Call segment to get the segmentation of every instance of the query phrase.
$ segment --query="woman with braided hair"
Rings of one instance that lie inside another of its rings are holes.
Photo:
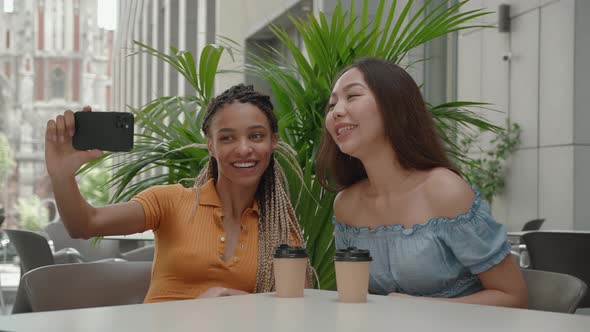
[[[269,97],[254,91],[251,86],[240,84],[229,89],[211,101],[203,118],[202,129],[208,138],[209,162],[197,177],[193,188],[185,188],[179,184],[155,186],[140,193],[128,202],[93,208],[81,196],[74,177],[77,169],[83,164],[101,155],[101,151],[75,151],[70,143],[74,130],[74,115],[70,110],[48,122],[46,137],[46,162],[61,217],[72,237],[88,238],[98,236],[130,234],[152,229],[155,236],[155,251],[151,283],[145,302],[151,302],[244,294],[252,292],[268,292],[274,290],[274,279],[272,267],[272,253],[279,244],[303,245],[302,234],[289,198],[284,173],[273,155],[278,143],[278,126]]]

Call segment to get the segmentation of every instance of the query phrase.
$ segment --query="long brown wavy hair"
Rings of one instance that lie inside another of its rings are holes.
[[[436,130],[432,115],[427,109],[419,88],[411,76],[401,67],[393,63],[377,58],[362,58],[342,70],[337,76],[334,83],[345,73],[354,68],[358,69],[362,74],[375,99],[380,113],[382,117],[385,135],[395,153],[401,167],[407,170],[427,170],[439,167],[443,167],[460,174],[448,158],[446,149]],[[324,128],[320,145],[316,167],[316,172],[322,185],[328,190],[336,192],[346,188],[359,181],[367,178],[367,174],[362,162],[358,159],[341,152],[328,131]]]

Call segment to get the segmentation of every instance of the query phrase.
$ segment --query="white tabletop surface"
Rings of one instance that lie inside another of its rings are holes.
[[[410,298],[397,298],[371,295],[367,304],[347,304],[337,302],[337,293],[330,291],[306,290],[304,298],[288,299],[276,298],[273,293],[148,304],[24,314],[0,317],[0,331],[107,331],[111,332],[128,331],[156,332],[199,331],[263,332],[270,331],[319,331],[323,332],[338,331],[384,331],[417,332],[422,331],[451,332],[464,331],[468,332],[485,331],[501,332],[508,331],[529,332],[552,331],[590,331],[590,316],[551,313],[538,311],[463,304]]]
[[[146,241],[152,241],[154,240],[154,236],[153,232],[150,230],[142,233],[138,233],[126,235],[119,235],[105,236],[104,239],[111,240],[125,240]]]
[[[517,231],[513,232],[507,232],[507,235],[510,236],[516,236],[520,237],[529,232],[530,231]]]

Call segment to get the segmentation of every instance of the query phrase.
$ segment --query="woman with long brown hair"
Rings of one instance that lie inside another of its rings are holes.
[[[372,293],[395,296],[414,296],[446,299],[450,301],[516,307],[527,307],[527,290],[518,267],[511,256],[504,226],[495,222],[488,205],[476,190],[470,187],[450,161],[417,85],[409,74],[399,66],[380,59],[364,58],[342,71],[335,82],[325,116],[325,128],[319,153],[317,173],[324,187],[338,193],[334,202],[336,248],[341,249],[352,246],[370,250],[373,260],[370,273],[369,289]]]
[[[100,151],[76,151],[72,146],[72,139],[75,129],[74,115],[70,110],[48,122],[46,136],[46,161],[60,215],[71,236],[86,238],[109,235],[130,234],[152,229],[155,236],[155,252],[151,282],[145,301],[151,302],[243,294],[250,292],[268,292],[274,290],[274,278],[271,264],[273,250],[280,244],[303,245],[303,240],[301,231],[289,199],[285,176],[273,153],[278,143],[278,126],[269,97],[253,90],[251,86],[240,84],[229,89],[211,101],[204,116],[202,128],[208,139],[210,158],[207,165],[197,177],[194,188],[186,188],[179,184],[156,186],[143,191],[128,202],[96,207],[87,203],[81,195],[75,179],[75,173],[81,165],[101,155]]]

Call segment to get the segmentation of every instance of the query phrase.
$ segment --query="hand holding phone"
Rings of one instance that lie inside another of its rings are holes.
[[[75,120],[75,130],[72,142],[73,147],[78,150],[91,150],[95,149],[105,151],[111,151],[115,152],[124,151],[130,151],[133,147],[134,123],[134,118],[132,113],[122,112],[77,112],[74,114]]]
[[[54,179],[68,178],[75,175],[76,171],[84,164],[101,156],[102,150],[113,151],[129,151],[133,145],[133,115],[126,113],[109,113],[97,112],[91,113],[91,106],[85,106],[81,117],[68,110],[54,119],[48,120],[45,138],[45,157],[48,174]]]

